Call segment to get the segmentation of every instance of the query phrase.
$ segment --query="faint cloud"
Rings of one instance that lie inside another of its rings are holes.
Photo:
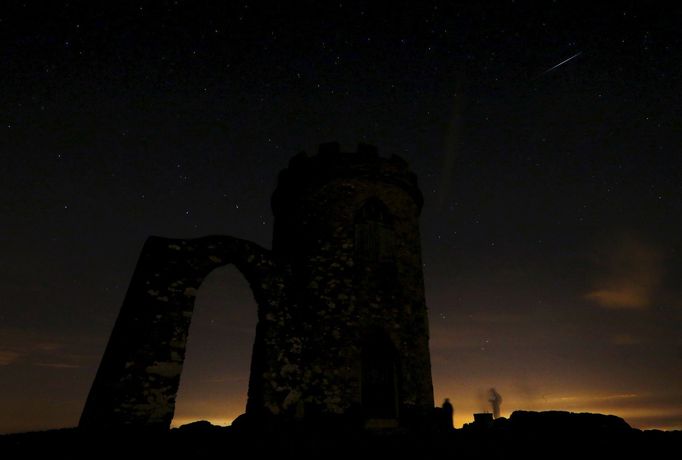
[[[527,316],[519,313],[507,312],[481,312],[479,313],[469,315],[469,319],[473,322],[494,324],[507,325],[518,324],[528,317]]]
[[[60,350],[64,348],[64,344],[57,342],[38,342],[33,345],[33,347],[35,350],[43,352],[52,352]]]
[[[638,344],[642,341],[640,339],[629,334],[616,334],[611,337],[611,344],[618,346],[629,346]]]
[[[34,363],[35,366],[42,367],[60,369],[74,369],[79,368],[82,366],[76,364],[62,363]]]
[[[200,380],[203,383],[221,383],[242,382],[246,382],[246,377],[244,376],[232,376],[228,377],[222,377],[208,378]]]
[[[594,395],[590,394],[572,395],[561,395],[545,397],[544,402],[551,405],[559,403],[564,404],[593,405],[603,402],[610,401],[618,401],[633,400],[641,397],[641,395],[634,393],[620,393],[618,394],[610,394]]]
[[[70,369],[82,367],[82,363],[89,357],[76,350],[73,337],[64,337],[50,336],[44,333],[16,329],[0,328],[0,343],[7,345],[0,349],[0,367],[12,364],[20,360],[34,366],[58,369]]]
[[[640,287],[622,286],[617,286],[612,288],[593,291],[587,294],[586,298],[606,308],[621,309],[641,309],[646,308],[650,305],[649,291]]]
[[[4,366],[9,365],[13,363],[19,359],[23,355],[20,353],[15,351],[7,350],[0,350],[0,366]]]
[[[585,298],[601,307],[609,309],[625,309],[638,310],[645,309],[651,306],[654,296],[662,278],[662,255],[659,250],[629,235],[621,238],[608,250],[606,256],[598,259],[602,274],[591,291],[585,294]]]

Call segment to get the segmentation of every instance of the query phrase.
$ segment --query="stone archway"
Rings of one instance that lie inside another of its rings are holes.
[[[259,320],[263,313],[261,305],[278,305],[284,294],[284,283],[268,250],[248,241],[226,236],[209,236],[202,238],[185,240],[150,237],[144,245],[129,288],[86,402],[79,424],[81,428],[136,427],[167,429],[173,418],[176,396],[185,355],[185,347],[197,290],[208,273],[221,265],[234,264],[249,282],[259,308]],[[262,397],[260,380],[254,373],[259,374],[257,367],[252,364],[249,397],[250,405]],[[253,363],[259,363],[259,350],[254,349]]]
[[[271,198],[274,219],[272,252],[244,240],[219,235],[185,241],[151,237],[145,245],[81,418],[80,427],[102,429],[127,427],[167,429],[172,420],[195,294],[205,276],[219,265],[234,264],[250,283],[259,311],[252,357],[246,412],[257,424],[272,416],[282,420],[352,415],[362,401],[372,419],[395,424],[428,414],[434,404],[428,344],[428,317],[425,303],[418,218],[424,201],[415,176],[400,157],[381,158],[374,147],[360,146],[357,152],[341,152],[337,144],[326,144],[316,156],[296,155],[278,177],[278,184]],[[360,344],[366,329],[377,326],[390,335],[391,342]],[[365,397],[361,399],[362,362],[358,359],[364,350]]]
[[[176,427],[199,420],[205,420],[217,425],[228,425],[237,417],[244,414],[247,397],[250,363],[257,322],[257,307],[251,288],[242,274],[233,264],[217,267],[207,275],[197,293],[191,324],[187,341],[185,358],[179,384],[171,427]]]

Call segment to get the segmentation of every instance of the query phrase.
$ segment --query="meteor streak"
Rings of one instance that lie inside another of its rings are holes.
[[[581,55],[583,51],[581,51],[559,63],[545,71],[540,75],[544,75],[548,73],[562,65],[568,62]]]

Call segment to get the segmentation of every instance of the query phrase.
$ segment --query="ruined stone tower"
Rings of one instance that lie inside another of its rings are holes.
[[[361,145],[355,153],[341,153],[338,144],[323,144],[316,156],[297,155],[281,173],[271,202],[275,220],[271,252],[245,240],[220,235],[183,241],[151,236],[145,245],[84,410],[79,425],[90,428],[128,426],[167,428],[172,418],[195,294],[206,274],[220,265],[234,263],[249,281],[258,305],[258,321],[252,361],[246,414],[306,420],[334,416],[347,417],[370,427],[409,425],[429,415],[434,406],[428,343],[428,321],[424,293],[418,220],[423,200],[415,176],[400,157],[381,158],[373,146]]]

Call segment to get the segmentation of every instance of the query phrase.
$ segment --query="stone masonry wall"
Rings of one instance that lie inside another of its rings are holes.
[[[415,414],[427,414],[433,407],[433,399],[418,220],[423,200],[414,175],[400,157],[380,158],[373,147],[360,146],[357,153],[341,153],[336,144],[327,144],[313,157],[298,154],[281,174],[272,201],[275,220],[272,252],[248,241],[222,235],[185,240],[150,237],[146,242],[81,417],[80,427],[94,429],[132,427],[166,430],[171,423],[196,293],[206,275],[216,267],[232,263],[242,272],[250,284],[258,306],[258,322],[252,360],[246,414],[310,419],[322,415],[351,415],[369,418],[367,362],[374,342],[387,344],[379,357],[394,364],[396,411],[392,416],[403,421]]]

